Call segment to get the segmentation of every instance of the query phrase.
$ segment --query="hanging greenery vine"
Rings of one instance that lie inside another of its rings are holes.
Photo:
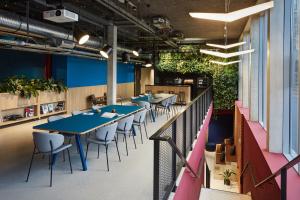
[[[208,62],[211,60],[230,61],[225,59],[222,60],[212,56],[201,54],[198,46],[182,46],[180,49],[180,53],[160,53],[160,60],[157,69],[161,71],[183,73],[181,74],[191,73],[202,74],[207,74],[213,78],[214,109],[223,110],[233,109],[235,100],[237,99],[238,79],[238,69],[237,64],[222,66]]]

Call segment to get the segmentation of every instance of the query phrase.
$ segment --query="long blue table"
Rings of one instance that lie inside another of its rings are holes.
[[[156,109],[156,105],[161,103],[161,102],[174,96],[176,94],[159,93],[161,94],[157,94],[149,95],[139,96],[130,100],[132,101],[130,102],[137,103],[140,101],[144,101],[148,102],[152,105],[155,105],[155,111]],[[155,123],[155,116],[152,109],[150,110],[152,117],[152,118]]]
[[[87,165],[83,150],[82,144],[80,139],[82,134],[85,134],[94,130],[101,127],[114,122],[140,111],[144,109],[143,107],[137,106],[108,105],[110,106],[105,106],[101,108],[101,112],[99,113],[95,111],[91,111],[82,114],[69,117],[59,120],[38,125],[33,127],[33,129],[51,131],[63,133],[73,134],[75,135],[76,143],[80,156],[80,158],[82,163],[83,171],[87,171]],[[113,108],[118,115],[112,118],[106,118],[100,116],[105,112],[112,112]],[[86,114],[88,113],[93,113],[93,115]]]

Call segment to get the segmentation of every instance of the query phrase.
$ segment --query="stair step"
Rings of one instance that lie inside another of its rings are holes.
[[[236,193],[219,190],[212,189],[206,188],[202,188],[200,193],[200,197],[199,200],[251,200],[251,196],[243,194]]]

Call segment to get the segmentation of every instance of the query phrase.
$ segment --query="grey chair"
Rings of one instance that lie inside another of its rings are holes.
[[[145,122],[147,123],[148,120],[146,119],[148,119],[147,114],[150,115],[153,110],[150,103],[146,101],[139,101],[138,104],[139,106],[143,107],[147,110]],[[150,119],[152,119],[151,116]]]
[[[109,171],[108,151],[108,145],[114,141],[115,141],[116,146],[119,159],[119,161],[121,161],[119,151],[117,142],[116,137],[115,137],[118,124],[116,121],[115,123],[102,127],[96,130],[95,137],[90,137],[87,139],[87,143],[86,158],[87,159],[88,152],[89,146],[91,143],[99,145],[98,146],[98,159],[99,157],[99,151],[100,145],[106,146],[105,147],[106,151],[107,169]]]
[[[131,134],[134,142],[135,149],[137,149],[135,139],[133,134],[132,136],[132,130],[133,126],[134,115],[130,115],[130,116],[124,118],[118,121],[117,132],[117,134],[121,134],[123,135],[123,140],[125,140],[126,146],[126,152],[128,157],[128,152],[127,139],[127,135],[130,136]],[[117,141],[118,139],[118,135],[117,136]]]
[[[177,95],[175,95],[171,97],[170,100],[170,105],[174,113],[175,114],[178,110],[176,106],[177,100]]]
[[[28,182],[34,157],[35,155],[39,154],[44,155],[48,155],[49,157],[50,177],[50,187],[52,187],[52,179],[54,160],[54,156],[55,156],[59,153],[65,150],[67,150],[68,154],[70,169],[71,173],[73,173],[72,168],[69,149],[72,145],[70,144],[65,145],[64,142],[64,136],[60,134],[48,133],[37,132],[33,132],[34,149],[32,155],[28,172],[26,182]]]
[[[169,98],[164,100],[160,103],[160,104],[156,106],[156,109],[161,109],[162,113],[166,113],[168,119],[170,116],[170,107],[171,99]]]
[[[98,105],[93,105],[92,108],[94,110],[98,110],[102,108],[102,106]]]
[[[72,113],[73,117],[74,115],[78,115],[84,113],[84,111],[73,111]]]
[[[148,137],[145,121],[146,116],[147,112],[147,110],[145,109],[141,111],[134,114],[134,118],[133,125],[139,127],[140,137],[141,135],[141,141],[143,145],[143,141],[142,132],[141,126],[144,125],[145,135],[146,133],[146,137],[148,140]]]

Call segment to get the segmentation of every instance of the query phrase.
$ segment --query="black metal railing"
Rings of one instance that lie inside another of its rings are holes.
[[[246,164],[240,176],[240,182],[242,182],[242,179],[246,171],[249,170],[253,186],[256,189],[271,181],[273,181],[276,177],[280,175],[281,177],[281,182],[280,180],[281,188],[280,186],[281,196],[280,200],[286,200],[287,198],[287,170],[291,168],[300,162],[300,155],[299,155],[283,166],[275,172],[261,181],[257,183],[254,173],[253,167],[248,161]]]
[[[176,180],[183,166],[187,167],[192,177],[200,177],[200,174],[203,170],[196,172],[192,169],[186,159],[188,152],[192,149],[192,145],[202,124],[210,105],[212,101],[212,90],[210,86],[200,94],[181,111],[173,117],[161,128],[153,135],[149,139],[154,141],[154,173],[153,196],[153,200],[167,199],[172,191],[176,190],[175,186]],[[204,159],[200,160],[203,166]]]

